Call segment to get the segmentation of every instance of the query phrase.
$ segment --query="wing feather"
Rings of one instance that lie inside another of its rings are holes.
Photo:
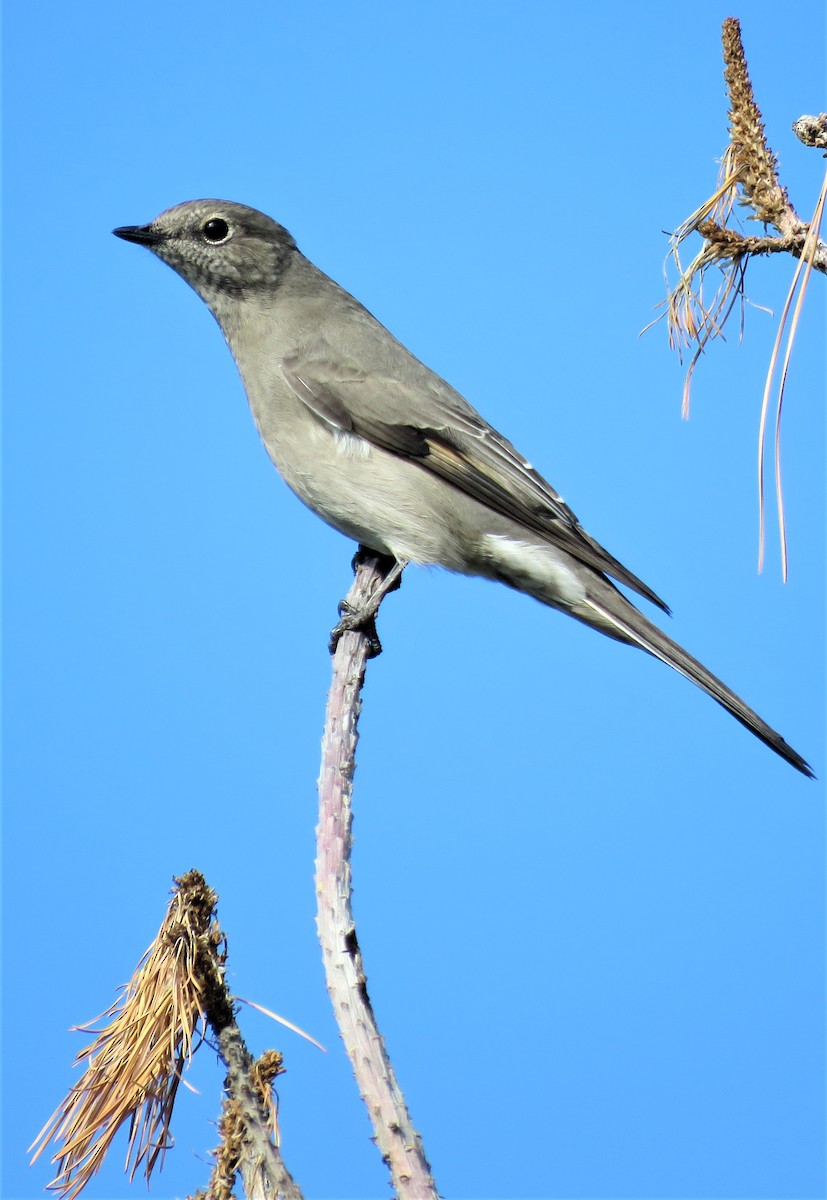
[[[414,386],[322,356],[306,361],[295,355],[282,359],[282,371],[293,392],[317,418],[337,430],[352,433],[389,452],[417,463],[468,495],[589,566],[616,579],[669,613],[666,603],[583,530],[571,508],[522,455],[445,382],[425,368]]]

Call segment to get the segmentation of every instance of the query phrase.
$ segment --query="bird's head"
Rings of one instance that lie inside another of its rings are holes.
[[[163,212],[148,225],[119,227],[112,232],[121,239],[145,246],[182,276],[215,312],[223,296],[238,299],[259,291],[276,287],[287,263],[296,250],[295,241],[286,229],[261,212],[235,202],[208,199],[184,202]]]

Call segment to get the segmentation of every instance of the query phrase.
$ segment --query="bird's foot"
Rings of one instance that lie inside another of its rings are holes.
[[[331,632],[329,646],[330,654],[334,653],[341,637],[346,632],[358,630],[363,633],[368,640],[368,658],[377,657],[383,650],[377,634],[375,620],[376,608],[370,604],[361,609],[353,609],[344,599],[338,606],[340,619]]]
[[[338,607],[340,619],[331,632],[329,647],[331,654],[334,653],[340,639],[345,632],[359,630],[367,637],[369,643],[368,658],[376,657],[383,651],[377,634],[375,620],[379,607],[385,595],[401,586],[401,577],[407,562],[380,555],[361,545],[355,554],[352,564],[354,573],[366,559],[374,560],[378,558],[385,571],[384,578],[374,593],[364,606],[358,609],[353,608],[346,600],[342,600]]]

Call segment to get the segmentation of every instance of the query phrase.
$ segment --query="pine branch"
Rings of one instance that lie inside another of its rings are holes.
[[[399,1200],[437,1200],[438,1194],[419,1136],[412,1123],[376,1021],[369,997],[352,909],[351,857],[352,839],[352,792],[361,698],[367,661],[378,650],[374,629],[341,632],[333,656],[333,677],[328,700],[319,784],[320,815],[317,833],[316,885],[318,908],[317,922],[328,987],[339,1028],[374,1129],[376,1143],[387,1166]],[[347,611],[359,613],[368,608],[394,570],[393,562],[361,548],[354,561],[356,577],[344,606]]]

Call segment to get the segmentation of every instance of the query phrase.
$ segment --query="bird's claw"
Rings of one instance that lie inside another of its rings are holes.
[[[368,658],[377,657],[383,650],[376,630],[375,613],[368,610],[355,610],[343,599],[339,604],[338,609],[340,620],[331,632],[329,644],[330,654],[334,653],[341,637],[344,633],[357,630],[363,633],[368,640]]]

